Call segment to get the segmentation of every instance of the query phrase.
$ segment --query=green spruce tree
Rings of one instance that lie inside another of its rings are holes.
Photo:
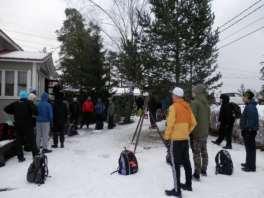
[[[65,83],[74,87],[80,88],[83,92],[91,94],[102,95],[107,91],[105,87],[108,80],[109,75],[107,75],[107,66],[105,63],[105,53],[103,49],[102,40],[100,34],[100,28],[96,25],[92,23],[85,25],[85,22],[81,14],[75,9],[65,9],[66,18],[61,29],[57,31],[58,39],[62,44],[60,53],[61,59],[61,68],[63,73],[62,78]]]

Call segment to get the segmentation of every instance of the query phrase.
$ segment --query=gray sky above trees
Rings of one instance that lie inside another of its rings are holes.
[[[65,17],[64,10],[67,6],[73,6],[81,10],[82,13],[85,13],[85,17],[96,19],[103,23],[105,18],[100,12],[82,5],[83,0],[0,0],[0,27],[26,50],[34,51],[43,49],[46,45],[48,50],[56,51],[54,58],[56,61],[59,43],[56,40],[55,30],[60,28]],[[262,83],[259,79],[260,62],[264,60],[264,29],[250,36],[227,47],[220,49],[218,62],[219,68],[223,75],[223,80],[224,84],[221,91],[236,91],[242,83],[248,88],[259,90]],[[263,26],[264,24],[264,6],[256,12],[220,35],[219,47],[220,47],[238,38]],[[219,26],[223,24],[242,10],[253,4],[257,0],[213,0],[213,8],[216,16],[215,27]],[[106,9],[111,6],[111,0],[94,0]],[[103,25],[105,30],[114,37],[116,36],[113,30],[109,26]],[[106,39],[105,46],[112,46],[111,40]],[[255,8],[264,4],[264,0],[256,6]],[[253,25],[247,25],[257,20]]]

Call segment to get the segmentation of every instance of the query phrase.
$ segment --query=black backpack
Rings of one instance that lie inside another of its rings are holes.
[[[228,151],[224,150],[222,150],[218,152],[215,158],[216,166],[216,174],[231,175],[233,174],[233,164],[231,156]]]
[[[125,150],[121,152],[119,160],[119,166],[117,170],[118,171],[113,172],[112,174],[116,172],[117,172],[121,175],[129,175],[134,174],[138,172],[138,163],[135,154],[131,151],[125,149]]]
[[[47,156],[42,153],[42,154],[37,155],[35,156],[33,161],[30,165],[28,169],[27,176],[27,181],[30,183],[34,183],[40,185],[45,183],[46,179],[48,176],[48,163]]]
[[[241,110],[240,106],[235,103],[231,102],[230,104],[232,109],[233,117],[236,119],[240,119],[242,114],[241,111]]]
[[[67,131],[68,136],[71,136],[69,137],[73,136],[78,135],[77,127],[73,124],[70,124]]]

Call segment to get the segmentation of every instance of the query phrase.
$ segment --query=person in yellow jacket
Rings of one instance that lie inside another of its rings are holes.
[[[192,170],[190,161],[189,156],[189,136],[197,124],[194,116],[190,106],[187,102],[185,102],[183,98],[184,96],[184,91],[180,88],[176,87],[172,93],[173,104],[169,107],[169,114],[167,118],[167,126],[164,135],[164,139],[170,141],[170,154],[172,163],[172,167],[174,184],[174,189],[170,190],[166,190],[165,193],[168,196],[182,197],[181,193],[181,189],[185,190],[192,191]],[[185,185],[180,183],[180,168],[182,164],[185,170],[186,181]]]

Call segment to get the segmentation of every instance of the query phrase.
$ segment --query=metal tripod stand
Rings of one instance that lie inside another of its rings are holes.
[[[137,126],[132,138],[131,143],[131,144],[135,144],[134,151],[135,154],[138,146],[138,145],[141,134],[144,121],[144,118],[146,114],[148,109],[148,105],[149,97],[146,97],[144,101],[144,109],[140,116],[140,118],[137,124]],[[155,126],[156,131],[161,139],[163,143],[165,146],[166,148],[167,146],[167,145],[160,131],[158,126],[157,125],[156,123]],[[150,118],[154,118],[152,114],[153,113],[149,113]]]

